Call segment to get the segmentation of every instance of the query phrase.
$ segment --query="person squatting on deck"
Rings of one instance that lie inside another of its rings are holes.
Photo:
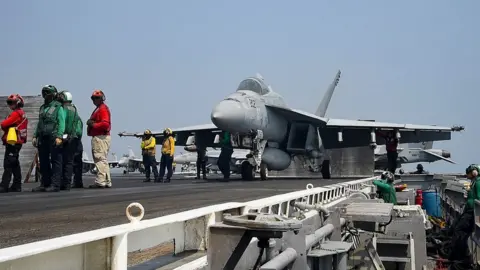
[[[94,90],[91,97],[93,103],[96,107],[87,123],[87,135],[92,137],[91,142],[92,154],[95,165],[98,171],[95,181],[95,184],[90,185],[89,188],[110,188],[112,184],[109,165],[107,160],[107,156],[110,149],[111,141],[110,131],[111,129],[111,114],[109,108],[105,103],[106,97],[102,90]]]
[[[142,156],[145,169],[145,178],[144,182],[151,182],[150,175],[150,171],[153,171],[154,178],[154,182],[158,182],[158,173],[156,157],[155,158],[156,152],[156,139],[152,136],[152,132],[148,129],[144,131],[144,134],[141,143]]]
[[[1,122],[1,128],[4,133],[2,137],[2,141],[5,148],[5,153],[3,165],[4,169],[0,186],[0,193],[11,192],[20,192],[22,183],[21,169],[19,161],[19,154],[23,144],[27,142],[27,132],[28,120],[23,109],[24,103],[24,99],[18,94],[12,94],[7,99],[7,105],[12,111],[6,119]],[[10,128],[14,128],[16,133],[17,141],[12,144],[7,142],[7,136]],[[13,184],[9,187],[12,177],[13,174]]]
[[[173,174],[173,164],[175,148],[175,141],[172,130],[170,128],[166,128],[163,132],[164,138],[162,145],[162,151],[161,149],[162,154],[160,164],[160,172],[158,182],[164,182],[169,183]],[[163,179],[165,173],[165,169],[169,170],[168,171],[165,182]]]
[[[62,91],[57,96],[57,100],[62,103],[65,114],[65,130],[63,138],[62,169],[62,179],[60,187],[61,190],[69,190],[71,186],[73,170],[74,157],[83,133],[83,125],[76,106],[72,102],[72,94],[67,91]],[[77,188],[83,186],[82,182],[77,180],[73,186]]]
[[[53,192],[57,192],[60,190],[62,173],[62,156],[63,152],[62,145],[65,128],[65,113],[61,103],[56,100],[58,92],[55,86],[51,85],[47,85],[42,88],[42,96],[44,99],[44,104],[40,107],[39,114],[39,119],[33,137],[32,142],[33,146],[38,148],[38,152],[40,164],[41,178],[40,185],[32,190],[34,192],[40,192],[44,191]]]

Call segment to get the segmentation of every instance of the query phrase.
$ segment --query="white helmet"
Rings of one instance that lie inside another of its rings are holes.
[[[67,91],[63,91],[64,99],[64,101],[72,102],[72,95],[71,93]]]
[[[381,179],[386,180],[390,182],[393,182],[394,178],[394,175],[389,171],[384,171],[381,176]]]

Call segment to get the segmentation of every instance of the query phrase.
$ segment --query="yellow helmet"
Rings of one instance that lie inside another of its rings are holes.
[[[147,129],[144,131],[144,135],[150,135],[153,133],[148,129]]]
[[[168,128],[167,127],[164,131],[164,133],[168,134],[172,134],[172,129]]]

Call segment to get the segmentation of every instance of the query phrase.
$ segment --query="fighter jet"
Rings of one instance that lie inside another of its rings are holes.
[[[433,145],[433,142],[421,142],[423,143],[400,144],[397,149],[398,155],[397,163],[400,169],[402,164],[414,163],[427,162],[431,163],[437,161],[442,160],[446,161],[450,163],[457,164],[452,160],[450,159],[451,155],[449,151],[444,150],[440,149],[432,149]],[[386,170],[388,167],[387,156],[385,146],[380,146],[375,149],[375,170]]]
[[[196,137],[209,142],[208,148],[218,146],[220,135],[224,131],[232,133],[232,143],[235,148],[252,150],[252,154],[242,164],[241,174],[244,180],[251,180],[255,178],[255,174],[259,173],[262,180],[267,179],[268,170],[282,171],[289,167],[293,156],[301,157],[308,166],[321,173],[324,178],[330,178],[330,162],[325,150],[330,149],[366,146],[374,147],[385,144],[385,139],[376,137],[376,131],[393,131],[394,135],[405,143],[416,143],[426,141],[450,140],[453,128],[429,125],[418,125],[342,119],[324,118],[326,106],[317,108],[317,115],[288,107],[282,96],[266,84],[262,76],[257,75],[241,81],[236,91],[228,96],[214,107],[211,113],[211,124],[171,129],[174,133],[177,145],[189,145],[193,143]],[[157,131],[153,132],[159,145],[163,140],[163,131]],[[340,70],[328,91],[332,93],[340,78]],[[133,133],[121,132],[118,136],[130,136],[141,137],[143,132]],[[326,99],[321,105],[328,105]]]
[[[96,175],[98,171],[95,165],[94,161],[90,160],[88,157],[88,156],[85,151],[83,151],[82,156],[82,173],[84,174],[88,172],[89,172],[92,174]],[[112,155],[114,157],[114,161],[108,161],[108,163],[111,168],[118,167],[119,163],[119,161],[117,161],[117,157],[114,152]]]

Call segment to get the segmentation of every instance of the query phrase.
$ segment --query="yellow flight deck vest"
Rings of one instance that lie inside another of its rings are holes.
[[[162,154],[171,155],[173,156],[174,154],[175,146],[175,142],[173,137],[172,136],[168,136],[168,137],[164,139],[162,146]]]
[[[151,139],[142,140],[141,144],[142,154],[142,155],[146,155],[155,156],[156,152],[156,141],[154,137],[149,138]]]

